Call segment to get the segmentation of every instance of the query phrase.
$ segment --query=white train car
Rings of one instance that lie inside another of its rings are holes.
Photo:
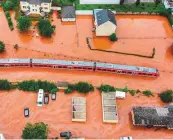
[[[120,74],[136,75],[142,76],[146,76],[157,77],[159,76],[159,74],[158,70],[154,68],[142,67],[137,66],[121,65],[117,64],[105,63],[96,62],[96,67],[95,71],[110,72]]]
[[[30,59],[26,58],[22,59],[24,58],[21,59],[13,58],[9,59],[0,59],[0,67],[31,67],[31,63]]]
[[[42,59],[32,59],[32,67],[48,68],[61,69],[69,69],[84,70],[88,70],[93,71],[94,69],[94,62],[77,61],[72,61],[62,60],[58,60]]]

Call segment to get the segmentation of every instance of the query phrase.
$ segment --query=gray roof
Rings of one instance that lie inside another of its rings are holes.
[[[109,21],[116,25],[116,22],[115,15],[112,11],[105,9],[98,11],[95,15],[96,17],[95,18],[97,21],[98,26],[103,24],[108,21]]]
[[[30,4],[41,5],[41,3],[51,3],[51,0],[20,0],[23,1],[28,2]]]
[[[44,59],[32,59],[32,63],[35,64],[46,64],[61,65],[65,65],[70,66],[68,65],[75,66],[86,66],[87,67],[88,66],[93,67],[94,66],[94,62],[80,61],[72,61],[62,60],[58,60]]]
[[[152,72],[156,73],[157,71],[157,69],[153,68],[144,67],[136,66],[122,65],[117,64],[105,63],[97,62],[96,65],[97,67],[106,68],[115,69],[126,70],[135,71],[148,72]]]
[[[11,58],[13,59],[0,59],[0,63],[3,64],[3,63],[7,64],[11,64],[12,62],[12,64],[17,63],[30,63],[30,59],[28,58],[21,59],[15,58]]]
[[[75,7],[73,6],[64,6],[62,9],[62,15],[61,13],[62,18],[75,18],[76,16],[75,11]]]
[[[133,113],[133,124],[136,125],[146,126],[148,125],[157,126],[161,126],[161,127],[163,126],[168,128],[169,129],[173,129],[173,109],[168,108],[154,107],[135,107],[132,109]]]

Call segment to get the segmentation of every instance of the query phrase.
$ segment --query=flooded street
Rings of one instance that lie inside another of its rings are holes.
[[[5,53],[0,54],[0,58],[41,58],[75,60],[90,60],[140,66],[153,67],[158,69],[161,75],[157,78],[139,77],[135,76],[119,75],[107,73],[89,72],[80,71],[60,70],[46,69],[16,68],[0,69],[0,79],[7,79],[10,81],[14,82],[31,79],[35,79],[48,80],[53,82],[60,81],[76,82],[81,81],[87,81],[91,83],[95,86],[99,86],[101,84],[108,84],[122,88],[127,86],[131,89],[150,90],[154,92],[155,96],[148,98],[143,96],[137,97],[138,96],[132,97],[129,93],[125,100],[117,100],[119,117],[119,124],[104,124],[102,121],[101,97],[98,91],[86,95],[87,107],[87,123],[76,123],[71,121],[71,98],[74,96],[84,96],[77,93],[66,95],[59,91],[56,101],[50,101],[49,105],[45,105],[41,108],[36,107],[36,101],[37,97],[35,93],[31,93],[15,90],[8,92],[0,91],[0,103],[1,101],[0,113],[3,114],[0,120],[0,132],[4,134],[6,138],[20,138],[23,128],[27,122],[37,122],[42,121],[49,124],[50,132],[49,138],[59,136],[59,133],[63,131],[71,131],[74,135],[74,137],[97,138],[118,138],[121,136],[131,136],[134,138],[172,138],[173,134],[172,131],[166,130],[144,129],[146,128],[135,127],[132,125],[130,111],[133,106],[164,106],[156,95],[166,89],[173,89],[173,58],[170,47],[173,42],[173,33],[166,18],[157,16],[144,16],[120,15],[116,16],[118,26],[116,32],[119,39],[118,42],[112,43],[107,37],[97,38],[92,31],[93,25],[92,16],[77,16],[77,20],[76,23],[62,23],[60,19],[58,19],[56,13],[53,14],[53,19],[52,24],[57,26],[53,38],[49,39],[41,37],[36,37],[37,31],[32,27],[30,32],[26,33],[21,33],[15,28],[14,31],[10,31],[7,21],[1,8],[0,9],[0,40],[5,42],[7,44]],[[151,55],[153,47],[156,49],[156,54],[153,59],[110,53],[89,50],[87,46],[86,40],[87,36],[92,38],[92,47],[96,48],[130,53],[134,53],[146,55]],[[31,115],[29,118],[24,118],[23,111],[24,107],[29,107]],[[13,47],[14,43],[19,45],[19,49],[15,50]],[[14,13],[11,12],[12,17],[14,20]],[[15,27],[16,26],[16,22],[14,21]]]
[[[131,117],[130,113],[131,107],[135,105],[146,106],[160,106],[162,105],[159,99],[155,97],[148,98],[143,96],[139,97],[132,97],[129,93],[127,99],[123,100],[117,100],[119,117],[119,121],[118,124],[104,124],[102,119],[101,97],[100,92],[96,91],[85,96],[87,105],[87,119],[86,123],[79,123],[71,121],[71,101],[72,97],[76,96],[84,96],[77,93],[69,94],[71,95],[66,95],[60,91],[57,96],[57,100],[55,101],[50,100],[49,105],[45,105],[40,108],[36,106],[36,102],[37,96],[35,93],[30,93],[15,90],[10,92],[0,92],[0,97],[1,105],[0,112],[4,115],[0,119],[0,131],[4,134],[6,138],[20,138],[22,133],[22,129],[28,121],[33,123],[42,121],[49,124],[50,131],[49,138],[59,136],[59,133],[65,131],[71,131],[74,137],[97,138],[118,138],[121,136],[131,136],[134,138],[167,138],[172,138],[172,131],[163,129],[161,130],[155,131],[155,129],[148,129],[140,127],[134,127],[131,122]],[[23,109],[26,106],[30,108],[30,118],[24,118]],[[5,110],[8,108],[8,111]]]

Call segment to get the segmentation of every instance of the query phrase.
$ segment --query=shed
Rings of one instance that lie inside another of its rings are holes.
[[[83,97],[73,97],[72,100],[72,121],[74,121],[85,122],[86,120],[86,99]]]
[[[64,89],[68,88],[68,85],[69,83],[65,81],[60,81],[56,82],[56,87],[57,85],[58,89]]]
[[[121,91],[116,91],[115,94],[116,98],[121,98],[122,99],[126,97],[126,93]]]
[[[76,19],[75,7],[73,6],[64,6],[62,9],[61,17],[63,22],[73,21],[77,20]]]
[[[102,104],[103,118],[103,122],[108,123],[118,123],[118,114],[116,102],[115,95],[115,93],[113,92],[108,93],[102,92]]]

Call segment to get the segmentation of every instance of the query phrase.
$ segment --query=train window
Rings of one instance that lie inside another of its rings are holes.
[[[99,67],[97,70],[101,70]]]
[[[128,74],[132,74],[132,72],[127,72]]]

